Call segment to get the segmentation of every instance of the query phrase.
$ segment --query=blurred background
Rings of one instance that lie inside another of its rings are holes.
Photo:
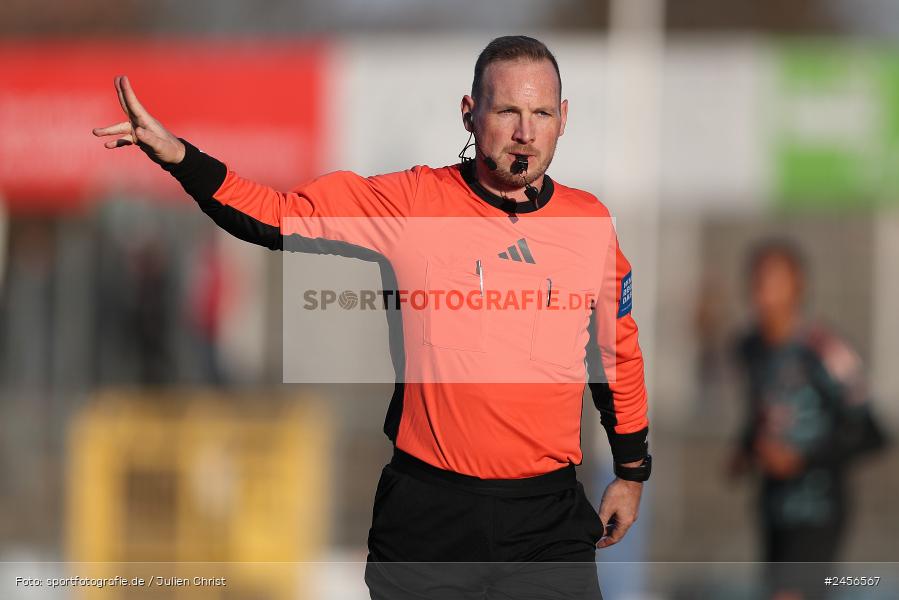
[[[543,40],[557,56],[571,113],[549,174],[562,183],[594,192],[616,216],[621,246],[634,266],[634,303],[650,392],[653,477],[646,487],[640,521],[620,546],[599,553],[600,562],[669,563],[712,563],[704,574],[727,580],[727,563],[759,560],[754,479],[728,480],[724,473],[746,409],[743,383],[732,361],[734,340],[750,323],[746,254],[756,241],[776,235],[800,246],[810,265],[807,313],[836,331],[862,358],[873,410],[886,430],[899,431],[899,277],[899,5],[889,0],[515,0],[436,2],[421,0],[163,0],[8,0],[0,5],[0,550],[5,584],[23,572],[62,573],[65,561],[325,561],[363,561],[375,484],[391,448],[381,430],[392,384],[284,384],[285,257],[238,241],[217,230],[173,180],[133,148],[108,152],[89,130],[122,120],[112,77],[127,73],[144,105],[171,130],[219,158],[243,175],[285,189],[327,170],[348,169],[367,174],[452,163],[466,139],[458,112],[480,50],[495,36],[522,32]],[[852,469],[852,522],[839,556],[849,562],[899,561],[899,454],[894,446]],[[596,502],[611,476],[608,447],[590,399],[585,398],[582,477]],[[248,574],[244,598],[297,597],[305,583]],[[327,268],[374,279],[377,267],[330,256]],[[639,597],[639,590],[614,594],[618,569],[607,576],[607,597]],[[685,572],[668,590],[699,583]]]

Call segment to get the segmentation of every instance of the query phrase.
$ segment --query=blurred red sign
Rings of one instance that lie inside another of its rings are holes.
[[[231,40],[197,42],[162,40],[136,42],[0,42],[0,194],[14,211],[69,210],[103,197],[134,195],[179,199],[184,194],[179,185],[133,146],[108,151],[90,130],[125,120],[113,84],[114,75],[127,74],[142,104],[165,126],[246,176],[285,190],[319,173],[325,161],[323,97],[325,87],[326,47],[323,43]]]

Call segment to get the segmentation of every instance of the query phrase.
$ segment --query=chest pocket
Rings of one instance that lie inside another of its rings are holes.
[[[588,327],[593,299],[593,291],[589,289],[578,289],[578,286],[547,279],[542,296],[542,302],[535,314],[530,356],[532,360],[549,363],[569,369],[584,357],[586,343],[589,338]]]
[[[442,265],[429,262],[427,266],[426,282],[427,304],[423,314],[423,343],[437,347],[459,350],[485,352],[485,325],[483,312],[479,303],[481,299],[481,279],[472,260],[469,270],[462,264],[454,264]]]

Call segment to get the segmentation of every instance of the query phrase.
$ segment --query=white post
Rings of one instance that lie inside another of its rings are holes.
[[[608,86],[607,111],[604,125],[606,176],[603,186],[603,195],[615,217],[620,243],[633,268],[634,314],[640,329],[640,343],[646,363],[646,383],[651,408],[654,400],[653,374],[657,304],[661,126],[661,93],[665,0],[612,0],[608,49]],[[619,546],[604,551],[603,561],[619,561],[614,577],[605,578],[603,593],[608,597],[640,597],[642,584],[632,583],[646,581],[639,562],[647,557],[648,524],[651,520],[651,496],[645,493],[641,509],[641,520]],[[603,484],[612,478],[609,472],[602,475]]]

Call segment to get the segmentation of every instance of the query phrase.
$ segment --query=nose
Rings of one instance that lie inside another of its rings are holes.
[[[516,143],[524,145],[531,144],[534,140],[534,134],[535,130],[529,116],[525,115],[521,115],[517,126],[513,134],[513,139]]]

